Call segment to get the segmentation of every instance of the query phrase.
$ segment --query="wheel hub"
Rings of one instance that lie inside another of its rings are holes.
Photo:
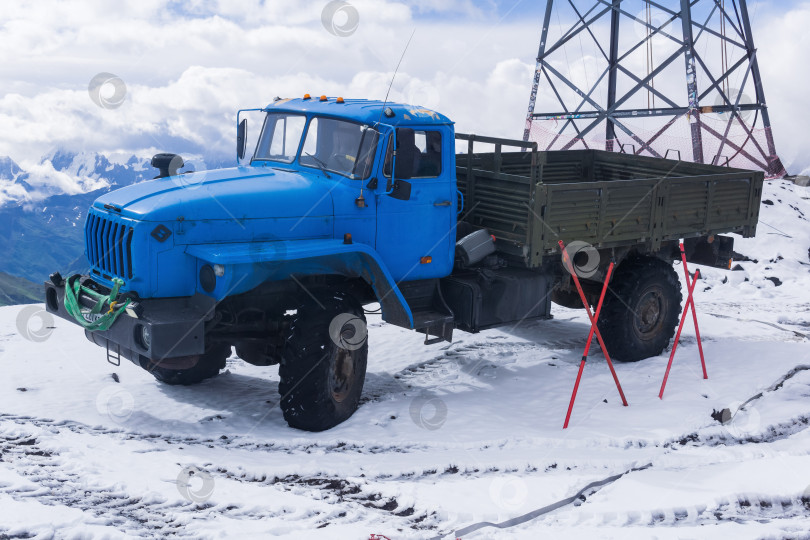
[[[662,315],[665,311],[665,300],[660,290],[654,289],[643,294],[638,303],[634,319],[634,327],[636,331],[641,337],[645,337],[645,335],[654,333],[660,325],[662,321]]]

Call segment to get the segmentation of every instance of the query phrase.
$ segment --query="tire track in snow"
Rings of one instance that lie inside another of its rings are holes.
[[[97,437],[111,436],[123,441],[143,442],[155,445],[164,444],[172,446],[194,446],[199,448],[266,452],[271,453],[298,454],[343,453],[381,455],[392,453],[402,454],[444,451],[453,452],[497,452],[505,449],[522,447],[537,444],[533,439],[510,438],[499,440],[490,440],[476,444],[462,445],[451,443],[444,444],[412,443],[352,443],[341,441],[327,443],[313,442],[303,442],[299,444],[286,444],[279,442],[240,441],[236,438],[221,439],[175,436],[163,434],[131,432],[124,429],[92,426],[77,421],[65,420],[56,420],[31,416],[6,413],[0,413],[0,428],[5,421],[22,428],[33,427],[45,430],[56,436],[62,430],[67,430],[78,435],[87,435]],[[604,441],[604,446],[614,449],[639,449],[662,446],[661,444],[643,439]],[[561,441],[571,448],[585,448],[594,446],[592,440],[574,441]],[[538,463],[538,467],[547,465]],[[153,451],[162,450],[157,447]]]
[[[457,382],[464,376],[474,379],[485,377],[487,371],[497,369],[505,364],[494,361],[511,358],[519,352],[537,350],[552,353],[544,344],[524,341],[498,341],[493,338],[505,338],[505,336],[492,336],[489,341],[463,342],[451,344],[442,347],[442,352],[433,358],[412,364],[392,373],[385,372],[369,374],[379,376],[374,378],[368,376],[361,403],[376,403],[391,395],[409,395],[414,392],[418,393],[435,384],[446,384],[451,380]]]
[[[279,478],[275,476],[271,478],[265,475],[259,477],[251,476],[245,473],[234,473],[223,467],[207,468],[209,474],[244,483],[256,483],[278,487],[286,491],[303,491],[315,500],[324,501],[333,504],[341,504],[343,510],[337,518],[347,518],[347,509],[352,509],[356,514],[348,520],[355,521],[358,514],[368,518],[369,511],[374,514],[371,519],[375,522],[388,519],[400,521],[396,526],[403,526],[415,530],[422,530],[434,528],[427,519],[433,514],[427,511],[417,512],[413,505],[401,506],[396,497],[384,496],[378,491],[365,489],[365,484],[352,480],[330,476],[308,476],[304,477],[294,474]],[[335,522],[334,518],[322,523],[329,524]]]
[[[81,435],[104,436],[117,436],[123,440],[187,446],[191,445],[209,448],[235,449],[255,451],[276,452],[291,454],[297,452],[308,454],[315,452],[348,452],[373,454],[430,450],[429,446],[417,444],[358,444],[342,442],[330,443],[321,443],[315,442],[292,445],[275,442],[244,441],[239,443],[237,439],[223,439],[184,437],[151,433],[138,433],[119,428],[94,427],[80,422],[67,420],[55,420],[24,415],[0,413],[0,422],[7,421],[22,426],[32,426],[50,430],[55,434],[61,429],[66,429]]]
[[[22,477],[38,487],[34,490],[15,489],[13,484],[6,485],[0,484],[0,492],[19,502],[31,498],[46,506],[59,506],[82,510],[103,524],[116,527],[128,536],[146,537],[150,538],[170,536],[185,537],[199,537],[199,533],[186,530],[192,522],[204,523],[211,520],[215,514],[235,520],[259,520],[284,516],[288,511],[283,508],[276,510],[261,508],[245,509],[238,505],[230,504],[216,505],[207,502],[201,503],[180,500],[159,502],[151,500],[161,496],[151,492],[138,495],[130,495],[117,486],[101,487],[90,485],[80,471],[69,471],[64,467],[65,461],[57,451],[43,448],[40,443],[42,435],[18,433],[12,436],[0,435],[0,460]],[[316,509],[308,509],[308,518],[320,520],[324,514]],[[0,527],[0,538],[4,537]]]
[[[165,506],[148,502],[142,497],[128,495],[113,488],[100,488],[88,486],[81,474],[63,468],[64,462],[55,451],[42,449],[35,435],[18,437],[0,436],[0,454],[2,461],[26,479],[40,487],[34,491],[11,490],[11,486],[0,486],[0,491],[19,501],[31,498],[44,505],[77,508],[130,534],[140,536],[151,536],[158,533],[184,536],[183,524],[166,514],[184,510],[179,507]]]

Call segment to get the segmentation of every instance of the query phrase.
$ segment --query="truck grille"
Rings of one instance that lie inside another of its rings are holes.
[[[103,217],[91,211],[88,216],[85,226],[85,232],[86,250],[89,262],[97,269],[110,275],[128,279],[133,278],[132,263],[132,250],[133,228],[121,221],[111,216]]]

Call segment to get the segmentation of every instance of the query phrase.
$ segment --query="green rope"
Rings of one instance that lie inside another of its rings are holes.
[[[117,302],[118,292],[124,281],[118,278],[113,278],[113,287],[108,295],[99,293],[81,285],[79,281],[80,275],[73,275],[66,280],[64,303],[66,311],[74,318],[79,325],[90,331],[107,331],[115,321],[132,301],[128,298],[122,303]],[[82,293],[96,301],[95,305],[89,309],[81,307],[78,299]],[[88,320],[88,315],[92,315],[92,320]]]

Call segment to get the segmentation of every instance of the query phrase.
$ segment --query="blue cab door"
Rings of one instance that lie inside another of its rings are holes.
[[[451,127],[434,125],[422,127],[397,128],[397,145],[411,144],[415,145],[413,165],[405,168],[412,170],[411,178],[394,178],[411,183],[410,199],[402,200],[384,194],[391,181],[392,164],[393,132],[385,140],[385,156],[382,170],[378,170],[376,248],[396,281],[406,281],[447,276],[452,272],[455,245],[456,199],[454,156],[454,135]]]

